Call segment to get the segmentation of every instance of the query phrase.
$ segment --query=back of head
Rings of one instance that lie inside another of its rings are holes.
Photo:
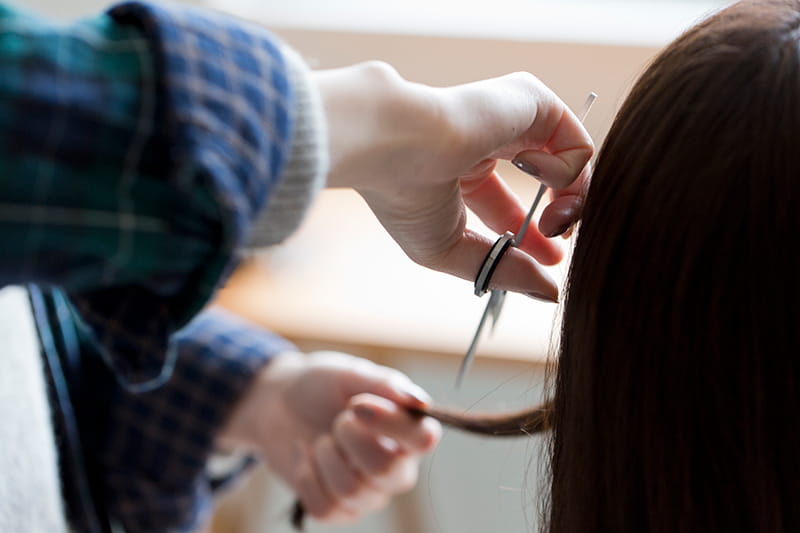
[[[757,0],[741,2],[695,27],[666,49],[642,76],[619,113],[601,153],[588,196],[574,255],[566,303],[556,390],[549,523],[550,532],[659,532],[800,531],[800,428],[796,422],[800,396],[800,322],[794,310],[800,293],[800,255],[797,250],[800,229],[800,0]]]

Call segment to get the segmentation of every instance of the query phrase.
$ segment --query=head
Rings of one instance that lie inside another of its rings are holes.
[[[527,435],[552,428],[551,481],[546,530],[550,533],[800,532],[800,317],[796,311],[800,295],[800,114],[800,0],[745,0],[701,23],[669,46],[643,74],[620,110],[598,158],[575,247],[566,295],[554,400],[525,412],[496,415],[467,414],[436,408],[414,412],[432,416],[453,427],[496,436]]]
[[[550,532],[800,531],[800,422],[800,319],[796,310],[800,296],[800,255],[796,249],[800,230],[800,0],[744,0],[691,29],[661,53],[636,84],[616,118],[600,154],[587,198],[571,267],[564,312],[554,405],[549,528]]]

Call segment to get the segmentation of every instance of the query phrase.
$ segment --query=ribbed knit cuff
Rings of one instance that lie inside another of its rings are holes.
[[[320,96],[310,77],[310,71],[301,57],[285,45],[282,50],[295,95],[294,128],[291,152],[280,183],[270,196],[265,206],[252,225],[249,246],[255,248],[270,246],[281,242],[297,229],[317,193],[325,184],[328,167],[328,134],[324,111]]]

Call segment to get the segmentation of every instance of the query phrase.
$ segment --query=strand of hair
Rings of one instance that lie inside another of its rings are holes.
[[[508,413],[471,413],[448,408],[432,406],[412,407],[406,409],[412,416],[419,417],[429,416],[437,420],[447,427],[485,436],[502,437],[528,436],[550,430],[553,411],[553,401],[548,401],[536,407]],[[303,531],[304,527],[305,509],[299,500],[294,503],[291,513],[291,522],[296,531]]]

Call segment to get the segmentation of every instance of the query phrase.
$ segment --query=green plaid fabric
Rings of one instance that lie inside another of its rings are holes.
[[[289,344],[229,315],[209,310],[188,322],[203,307],[234,263],[251,225],[281,177],[292,139],[294,97],[284,60],[274,38],[264,30],[224,16],[178,7],[133,3],[116,6],[109,14],[65,26],[54,25],[0,4],[0,242],[0,285],[29,283],[45,318],[37,321],[44,350],[58,354],[70,375],[59,384],[70,388],[71,408],[56,407],[55,426],[65,428],[76,420],[82,434],[81,451],[98,503],[128,531],[192,531],[208,516],[212,483],[204,471],[215,433],[256,372]],[[88,532],[92,520],[64,475],[64,493],[73,528]],[[81,472],[79,456],[60,449],[62,472]]]
[[[180,203],[181,196],[157,171],[167,163],[156,126],[155,93],[156,78],[151,47],[136,28],[119,26],[106,16],[64,29],[52,27],[0,5],[0,53],[2,57],[0,91],[0,237],[5,244],[0,257],[0,275],[5,283],[36,281],[61,285],[74,292],[137,281],[164,271],[165,262],[172,269],[184,262],[182,271],[192,270],[191,257],[208,254],[209,244],[196,241],[183,243],[164,214]],[[182,251],[175,267],[166,250]],[[195,203],[190,197],[185,197],[186,205]],[[165,240],[179,247],[168,248]]]
[[[279,177],[290,147],[292,96],[282,55],[267,33],[218,16],[216,20],[190,10],[135,3],[116,7],[111,14],[65,27],[52,26],[6,7],[0,7],[0,236],[0,283],[33,282],[60,286],[68,291],[86,326],[122,380],[143,388],[157,386],[168,376],[169,336],[200,310],[231,268],[248,230]]]

